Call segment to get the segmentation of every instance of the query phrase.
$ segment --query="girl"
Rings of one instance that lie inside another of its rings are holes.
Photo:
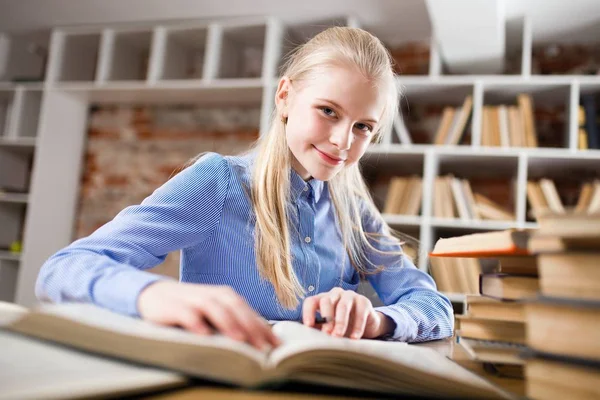
[[[317,311],[327,322],[315,326],[333,336],[357,338],[389,338],[405,341],[425,341],[453,335],[453,312],[449,300],[437,292],[434,280],[413,265],[376,209],[359,170],[359,161],[370,143],[376,142],[391,126],[399,97],[389,55],[379,39],[360,29],[337,27],[324,31],[299,48],[287,61],[275,95],[276,109],[268,133],[259,139],[254,149],[244,155],[224,157],[214,153],[200,157],[138,205],[129,207],[88,237],[78,240],[49,258],[40,271],[36,286],[37,297],[43,300],[88,302],[164,325],[177,325],[202,335],[216,331],[259,348],[279,344],[264,320],[300,320],[313,327]],[[181,248],[181,283],[144,271],[162,262],[168,253]],[[367,276],[385,306],[374,308],[367,298],[355,292],[361,276]]]

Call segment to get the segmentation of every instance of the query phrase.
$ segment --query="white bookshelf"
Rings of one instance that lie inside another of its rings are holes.
[[[296,45],[331,25],[360,26],[357,18],[346,18],[286,24],[274,17],[230,20],[81,27],[57,27],[50,33],[36,34],[35,41],[49,54],[43,82],[13,83],[15,72],[28,62],[27,57],[10,55],[8,73],[0,74],[0,104],[11,103],[11,121],[0,135],[0,187],[8,181],[19,193],[0,200],[0,219],[0,238],[16,240],[24,221],[23,252],[19,255],[0,253],[0,295],[27,306],[35,303],[34,284],[40,267],[48,257],[72,241],[89,107],[94,104],[161,104],[184,103],[207,105],[230,104],[261,106],[260,132],[264,134],[273,106],[273,98],[282,57]],[[577,144],[577,109],[580,93],[600,93],[600,76],[536,76],[531,73],[532,45],[536,42],[527,18],[507,22],[507,48],[520,54],[520,72],[510,75],[447,75],[434,39],[431,47],[429,76],[399,76],[398,83],[409,103],[434,103],[459,106],[467,94],[474,97],[470,144],[453,146],[415,145],[403,144],[391,131],[381,145],[374,145],[365,159],[365,168],[377,168],[391,174],[417,174],[424,178],[420,216],[385,215],[386,220],[395,228],[415,236],[420,240],[419,269],[428,270],[427,255],[440,235],[512,228],[533,228],[537,224],[527,219],[526,180],[547,176],[551,178],[570,169],[596,174],[600,171],[600,150],[579,151]],[[566,110],[562,148],[494,148],[481,146],[482,106],[514,101],[517,93],[530,93],[535,104],[559,105]],[[459,176],[500,176],[510,183],[516,218],[511,221],[470,221],[436,218],[432,214],[433,181],[439,174],[453,173]],[[13,37],[0,34],[0,54],[7,44],[27,43],[26,36]],[[452,301],[463,301],[464,295],[450,294]]]

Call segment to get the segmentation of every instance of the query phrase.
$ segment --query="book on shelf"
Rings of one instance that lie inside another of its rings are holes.
[[[413,176],[409,177],[392,177],[390,181],[386,198],[383,212],[387,214],[398,214],[415,216],[419,214],[422,196],[422,179],[417,176]]]
[[[434,137],[433,143],[436,145],[442,145],[446,143],[447,136],[450,131],[454,119],[457,114],[456,110],[452,107],[446,106],[443,110],[441,119]]]
[[[550,207],[549,206],[545,196],[538,182],[532,181],[528,181],[526,187],[526,191],[527,199],[529,203],[534,215]]]
[[[477,212],[481,219],[495,220],[508,221],[514,221],[516,217],[514,213],[507,210],[504,207],[485,196],[479,193],[474,193],[475,204],[475,208]]]
[[[552,180],[544,178],[539,181],[539,186],[542,192],[550,210],[555,213],[564,213],[565,211],[564,207],[562,203],[555,184]]]
[[[467,128],[472,113],[473,103],[472,95],[465,96],[465,98],[461,107],[456,108],[448,106],[443,109],[441,118],[433,140],[433,143],[437,145],[458,145],[461,141]]]
[[[484,105],[482,108],[482,119],[481,146],[506,148],[511,147],[538,147],[537,136],[534,120],[533,109],[533,101],[530,95],[526,94],[521,94],[517,96],[517,105],[506,104],[494,105]]]
[[[562,203],[556,186],[554,181],[545,178],[538,181],[527,181],[527,199],[531,207],[533,216],[546,213],[559,214],[563,214],[567,212],[567,208],[574,208],[575,213],[585,213],[592,214],[600,212],[600,180],[596,179],[592,181],[582,183],[577,202],[574,207],[565,207]]]
[[[528,94],[519,94],[517,97],[517,103],[523,119],[524,133],[525,141],[528,147],[538,147],[537,132],[536,132],[534,112],[533,111],[533,102],[532,97]]]
[[[585,111],[581,104],[578,108],[578,150],[586,150],[589,148],[586,130],[585,129]]]
[[[536,297],[539,291],[539,277],[520,276],[505,274],[482,274],[479,281],[480,293],[485,296],[501,300],[518,300]]]
[[[593,182],[586,182],[582,184],[580,193],[574,211],[577,212],[586,212],[590,207],[592,201],[595,194],[594,192],[597,192],[600,198],[600,180],[597,180]]]
[[[432,257],[430,260],[430,270],[433,277],[439,290],[448,293],[475,294],[479,293],[478,282],[481,271],[481,265],[478,259],[472,258],[452,258]]]
[[[600,103],[595,94],[585,94],[581,96],[581,106],[583,107],[585,116],[584,117],[583,125],[584,125],[587,138],[587,145],[589,149],[600,149],[600,142],[599,111]]]
[[[333,338],[326,334],[296,322],[286,321],[276,323],[271,327],[284,344],[270,351],[260,351],[248,345],[220,335],[200,336],[180,329],[154,325],[145,321],[120,315],[88,304],[60,304],[43,306],[5,323],[3,329],[97,354],[158,367],[205,379],[246,387],[268,387],[290,381],[374,392],[462,398],[509,398],[510,396],[473,373],[461,367],[436,350],[418,345],[378,340],[355,340],[344,338]]]
[[[530,231],[524,230],[509,229],[508,230],[477,233],[455,237],[445,238],[440,238],[436,243],[433,250],[429,255],[433,257],[497,257],[509,255],[529,255],[528,244],[530,236]]]

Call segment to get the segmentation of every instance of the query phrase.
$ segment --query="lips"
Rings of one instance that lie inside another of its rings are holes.
[[[313,146],[317,151],[321,157],[323,159],[328,162],[332,164],[340,164],[346,160],[337,156],[324,152],[320,150],[315,146]]]

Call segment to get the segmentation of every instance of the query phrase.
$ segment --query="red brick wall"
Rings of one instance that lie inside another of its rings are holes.
[[[87,236],[114,217],[118,212],[129,205],[138,204],[179,170],[187,161],[201,152],[212,151],[224,154],[236,154],[248,148],[258,136],[258,130],[260,110],[256,108],[205,109],[186,107],[147,107],[143,108],[121,107],[103,107],[92,109],[89,117],[87,142],[76,223],[76,238]],[[154,272],[178,277],[179,253],[174,251]]]

